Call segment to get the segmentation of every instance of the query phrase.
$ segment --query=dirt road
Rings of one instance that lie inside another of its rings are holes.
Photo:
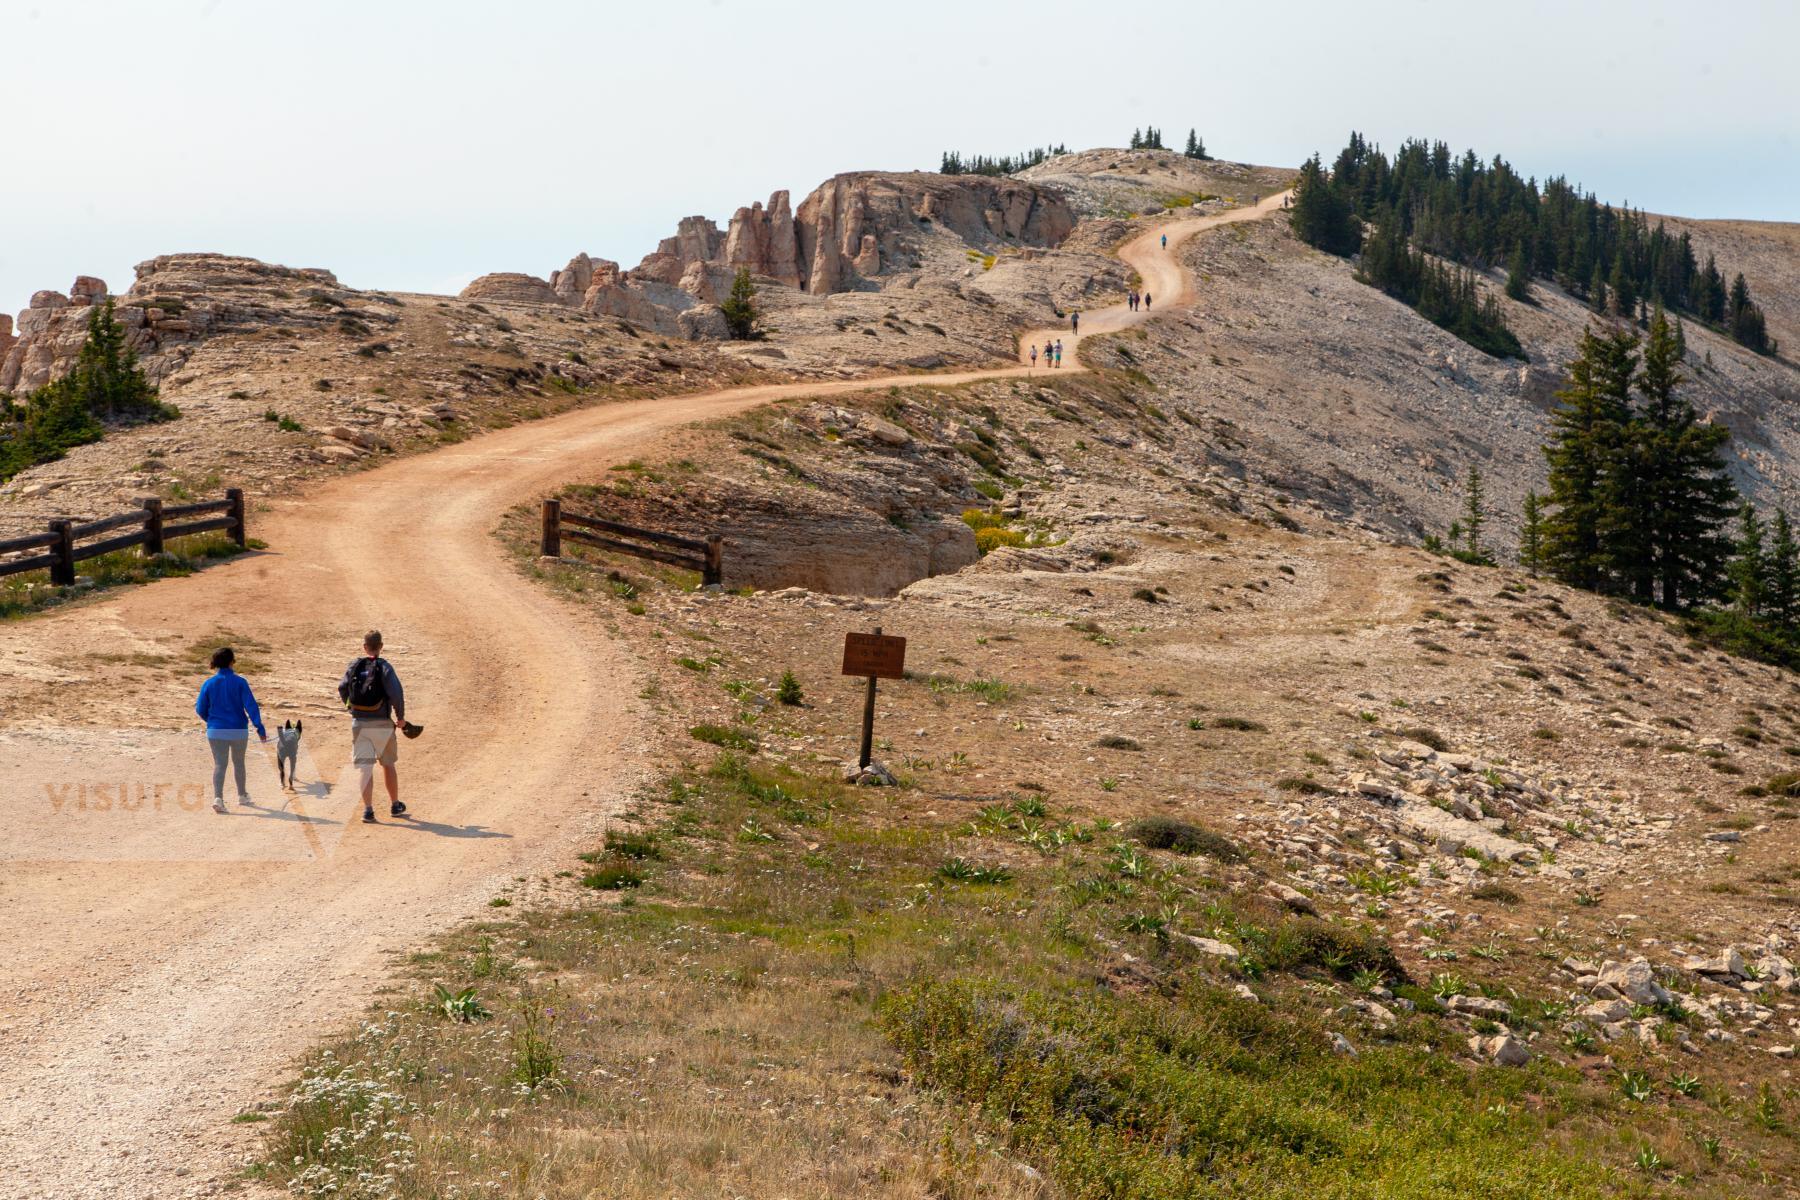
[[[220,817],[205,809],[84,812],[58,861],[0,850],[0,1046],[0,1197],[173,1196],[205,1193],[231,1175],[255,1128],[228,1123],[318,1037],[361,1012],[391,956],[474,911],[511,879],[565,863],[568,850],[624,804],[648,755],[628,656],[592,620],[513,571],[491,533],[508,507],[628,458],[661,431],[791,396],[836,394],[923,380],[908,376],[827,384],[765,386],[591,408],[524,425],[328,484],[255,519],[271,551],[6,629],[0,710],[32,712],[32,720],[5,722],[0,750],[62,765],[78,785],[97,757],[102,773],[149,731],[193,729],[184,702],[169,702],[199,674],[129,695],[108,676],[107,663],[161,655],[228,628],[265,646],[256,680],[271,718],[305,717],[312,776],[333,779],[344,766],[348,727],[326,702],[366,627],[381,627],[426,739],[402,744],[402,784],[419,820],[346,825],[356,812],[350,779],[279,812],[270,773],[252,786],[258,809]],[[1164,223],[1119,251],[1170,308],[1192,295],[1173,252],[1192,233],[1278,207],[1276,197],[1255,209]],[[1152,316],[1118,307],[1084,314],[1082,336],[1121,328]],[[1025,367],[932,376],[940,384],[1027,373]],[[0,787],[7,816],[46,801]],[[237,857],[196,862],[217,845],[238,847]],[[1064,333],[1066,370],[1075,369],[1074,338]],[[32,810],[39,825],[67,814]]]

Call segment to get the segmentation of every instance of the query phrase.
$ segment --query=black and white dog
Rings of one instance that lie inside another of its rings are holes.
[[[292,791],[295,785],[294,777],[298,750],[303,728],[303,721],[285,722],[276,732],[276,754],[278,773],[283,788]]]

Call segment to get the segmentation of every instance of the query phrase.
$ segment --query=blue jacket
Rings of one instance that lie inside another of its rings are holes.
[[[195,711],[206,723],[208,737],[225,739],[247,736],[249,726],[254,725],[260,737],[266,735],[259,708],[248,683],[229,668],[221,668],[202,685],[195,706]]]

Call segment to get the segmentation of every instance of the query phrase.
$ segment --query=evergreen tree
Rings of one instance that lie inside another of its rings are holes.
[[[1543,517],[1540,497],[1534,489],[1526,493],[1523,506],[1519,550],[1520,563],[1533,577],[1537,576],[1543,564]]]
[[[1627,271],[1623,254],[1619,254],[1614,260],[1608,284],[1614,311],[1621,319],[1629,320],[1635,315],[1636,305],[1635,285],[1631,276]]]
[[[1361,225],[1348,203],[1325,177],[1319,157],[1315,155],[1304,164],[1295,188],[1290,220],[1294,232],[1303,242],[1330,253],[1346,257],[1360,250],[1362,240]]]
[[[1129,149],[1140,149],[1144,147],[1144,138],[1141,130],[1135,128],[1129,143]]]
[[[1514,250],[1508,266],[1508,276],[1505,289],[1508,298],[1518,302],[1530,302],[1530,274],[1523,246],[1521,243]]]
[[[719,305],[732,337],[738,340],[750,340],[756,336],[759,311],[755,303],[756,290],[748,267],[740,267],[736,273],[729,296]]]
[[[1723,586],[1731,546],[1724,530],[1740,501],[1728,474],[1722,452],[1730,433],[1722,426],[1703,421],[1690,403],[1675,393],[1681,379],[1679,349],[1672,329],[1659,306],[1654,315],[1636,383],[1643,403],[1631,430],[1632,458],[1643,485],[1638,507],[1620,523],[1642,530],[1637,542],[1649,551],[1648,574],[1654,578],[1658,602],[1669,608],[1680,608],[1718,596]]]
[[[1739,513],[1739,528],[1730,569],[1733,607],[1740,617],[1753,620],[1763,615],[1767,595],[1768,581],[1764,530],[1753,505],[1744,503]]]
[[[1588,287],[1589,308],[1595,313],[1604,314],[1607,310],[1607,287],[1604,274],[1600,266],[1596,263]]]
[[[1544,518],[1542,536],[1543,567],[1558,581],[1595,591],[1611,582],[1609,555],[1603,539],[1608,519],[1611,486],[1623,431],[1630,415],[1629,386],[1636,360],[1636,337],[1620,333],[1597,335],[1591,330],[1584,333],[1577,358],[1569,364],[1570,383],[1557,395],[1562,404],[1552,418],[1552,437],[1544,452],[1549,465],[1548,502],[1553,510]]]
[[[1796,624],[1800,619],[1800,545],[1784,508],[1776,510],[1766,559],[1767,601],[1768,614],[1786,636],[1793,636]]]
[[[1463,561],[1479,565],[1491,564],[1492,560],[1485,552],[1481,543],[1481,533],[1487,522],[1485,503],[1485,482],[1479,467],[1471,464],[1466,480],[1463,514],[1458,524],[1463,540],[1462,552],[1456,556]]]

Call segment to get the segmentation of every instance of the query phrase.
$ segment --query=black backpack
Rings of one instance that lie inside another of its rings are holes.
[[[379,711],[388,699],[385,687],[384,659],[364,657],[351,669],[349,685],[345,699],[352,711],[359,713],[374,713]]]

